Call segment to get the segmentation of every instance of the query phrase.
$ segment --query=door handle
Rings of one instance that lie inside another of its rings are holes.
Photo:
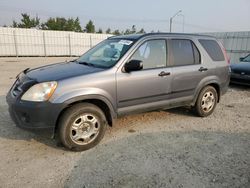
[[[199,71],[202,72],[209,70],[207,69],[209,68],[201,67],[200,66]]]
[[[161,77],[170,75],[170,72],[167,72],[163,71],[159,73],[158,76],[162,76]]]

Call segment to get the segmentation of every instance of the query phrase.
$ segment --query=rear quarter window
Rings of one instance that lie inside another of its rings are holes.
[[[199,41],[203,47],[206,51],[213,61],[224,61],[225,59],[222,51],[218,43],[214,40],[200,39]]]

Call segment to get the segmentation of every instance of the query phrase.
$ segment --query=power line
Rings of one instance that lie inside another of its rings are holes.
[[[212,27],[214,28],[210,27],[203,26],[201,25],[193,24],[185,22],[185,28],[187,26],[188,27],[197,28],[205,30],[214,30],[223,31],[227,31],[227,29],[216,28]],[[182,25],[184,23],[177,21],[172,22],[179,25]]]
[[[92,19],[95,21],[115,22],[121,23],[121,22],[125,23],[129,23],[133,24],[133,22],[142,23],[142,24],[151,23],[160,23],[169,24],[170,20],[166,19],[152,19],[144,18],[140,19],[128,18],[121,18],[107,17],[91,16],[83,14],[78,14],[74,15],[66,13],[61,13],[56,11],[38,10],[33,10],[25,8],[21,8],[6,6],[1,6],[0,9],[1,10],[9,12],[29,12],[35,15],[46,17],[61,17],[62,14],[65,14],[62,16],[71,17],[79,17],[79,18],[84,20],[88,19]],[[229,31],[226,29],[218,28],[212,27],[214,28],[201,25],[188,23],[185,20],[185,27],[200,29],[207,31],[207,30],[214,31]],[[175,21],[172,22],[175,24],[179,24],[177,25],[183,24],[183,22]],[[39,14],[36,13],[39,12]]]

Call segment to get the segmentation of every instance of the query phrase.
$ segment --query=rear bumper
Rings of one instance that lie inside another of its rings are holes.
[[[230,81],[230,77],[228,75],[227,81],[220,86],[220,94],[221,96],[225,94],[228,90]]]
[[[56,123],[57,119],[62,108],[62,104],[53,104],[49,102],[36,102],[22,101],[12,96],[10,92],[9,92],[6,98],[9,108],[9,113],[12,119],[18,127],[26,129],[43,129],[54,130]]]

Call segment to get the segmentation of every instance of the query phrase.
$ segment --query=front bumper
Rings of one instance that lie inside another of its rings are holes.
[[[63,107],[61,104],[53,104],[49,102],[37,102],[21,101],[18,97],[14,97],[11,93],[11,91],[7,94],[6,98],[9,108],[9,112],[12,119],[18,127],[28,129],[54,129],[55,128],[57,119]]]
[[[237,84],[250,86],[250,75],[246,75],[231,73],[230,83],[232,83]]]

